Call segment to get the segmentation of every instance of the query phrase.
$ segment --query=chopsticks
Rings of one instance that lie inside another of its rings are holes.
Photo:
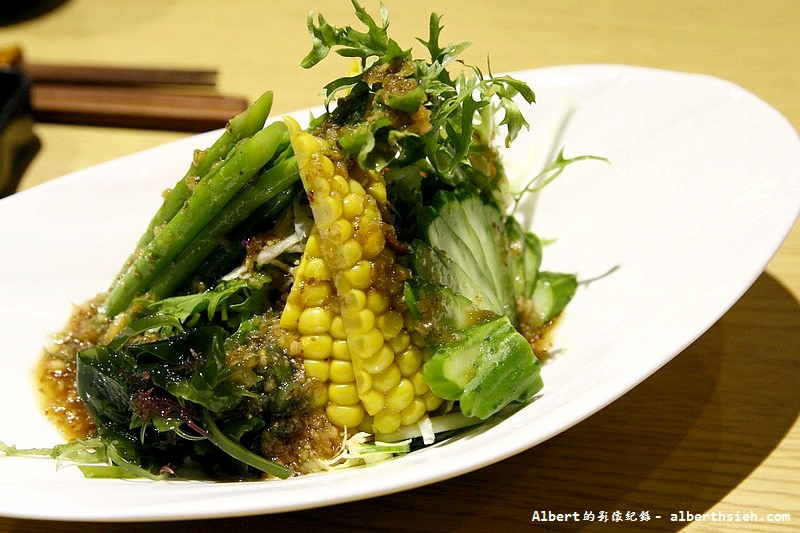
[[[42,122],[185,131],[206,131],[225,126],[228,120],[246,107],[247,103],[244,99],[217,95],[162,92],[137,88],[33,83],[31,90],[31,105],[35,119]]]
[[[23,69],[30,80],[35,83],[87,84],[108,85],[146,85],[150,84],[171,85],[205,86],[215,87],[217,71],[212,69],[175,69],[119,67],[79,65],[70,65],[31,63],[25,63]]]
[[[31,81],[30,104],[35,119],[40,122],[185,131],[206,131],[224,126],[231,117],[245,109],[249,103],[245,98],[221,95],[215,91],[217,70],[211,69],[186,69],[44,64],[31,63],[23,60],[21,50],[17,47],[0,50],[0,63],[22,71]]]

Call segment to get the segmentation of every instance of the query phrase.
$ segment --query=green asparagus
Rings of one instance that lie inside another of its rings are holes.
[[[230,154],[211,176],[199,182],[181,210],[172,217],[135,258],[125,272],[113,285],[103,307],[106,314],[112,317],[125,309],[135,297],[143,291],[225,206],[228,201],[270,160],[285,138],[286,128],[282,122],[275,122],[248,138],[239,141]]]

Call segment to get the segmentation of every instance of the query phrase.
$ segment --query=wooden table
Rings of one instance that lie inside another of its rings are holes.
[[[448,531],[531,528],[532,512],[572,513],[645,511],[663,518],[639,524],[643,529],[762,530],[788,531],[800,528],[800,386],[800,226],[796,226],[773,260],[748,292],[709,331],[665,367],[621,399],[566,432],[522,454],[470,474],[416,490],[355,503],[282,515],[176,523],[168,526],[171,531],[312,528],[324,527]],[[669,2],[532,0],[449,0],[436,2],[435,9],[445,15],[445,41],[474,41],[464,59],[483,66],[489,54],[494,72],[558,64],[622,63],[712,74],[738,83],[776,107],[800,129],[800,3],[795,0],[673,0]],[[39,62],[83,62],[220,68],[220,90],[253,99],[266,88],[276,91],[275,113],[318,104],[320,86],[340,73],[346,64],[335,59],[307,72],[296,66],[310,46],[304,23],[308,11],[322,9],[331,22],[353,23],[350,3],[297,0],[278,7],[262,0],[139,2],[124,0],[69,0],[49,13],[28,21],[0,28],[0,45],[21,44],[28,59]],[[24,189],[89,165],[182,137],[185,133],[40,124],[36,128],[44,147],[21,182]],[[417,3],[388,0],[393,38],[404,44],[427,34],[428,8]],[[790,513],[790,523],[670,523],[669,514],[680,513]],[[109,526],[0,519],[0,531],[102,531]],[[629,530],[632,522],[580,523],[604,532]],[[140,531],[141,525],[117,524],[115,531]],[[364,2],[374,14],[377,3]]]

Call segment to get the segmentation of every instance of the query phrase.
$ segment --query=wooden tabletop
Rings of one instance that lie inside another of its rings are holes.
[[[620,532],[637,526],[625,514],[648,512],[651,520],[637,525],[646,530],[800,530],[800,386],[800,226],[796,226],[757,282],[707,333],[646,381],[602,411],[552,439],[510,459],[454,479],[407,492],[326,508],[269,516],[180,522],[169,525],[170,531],[317,528],[444,531],[533,528],[532,513],[579,513],[581,528]],[[576,63],[621,63],[712,74],[739,84],[775,106],[800,130],[800,2],[793,0],[673,0],[666,2],[619,0],[448,0],[435,2],[435,9],[444,16],[446,42],[470,40],[475,44],[463,55],[468,62],[483,65],[489,55],[494,72]],[[220,91],[253,99],[266,88],[276,91],[275,113],[318,105],[321,85],[339,75],[346,64],[333,59],[308,72],[296,66],[310,46],[304,22],[310,10],[321,10],[337,24],[354,22],[349,1],[296,0],[279,5],[261,0],[173,0],[169,2],[133,2],[126,0],[69,0],[36,18],[0,27],[0,46],[20,44],[28,61],[218,68]],[[41,124],[35,128],[44,145],[21,182],[25,189],[77,169],[188,135],[178,132]],[[403,44],[426,34],[429,9],[418,2],[385,1],[391,12],[392,36]],[[0,531],[106,531],[110,525],[29,521],[0,517]],[[791,515],[789,523],[744,522],[751,513],[766,520],[771,513]],[[670,514],[706,513],[706,522],[670,522]],[[712,522],[711,513],[740,517],[741,522]],[[115,531],[140,531],[142,524],[116,524]],[[365,7],[376,14],[377,2],[364,0]],[[622,522],[613,522],[613,512],[621,511]],[[605,512],[609,522],[598,522]]]

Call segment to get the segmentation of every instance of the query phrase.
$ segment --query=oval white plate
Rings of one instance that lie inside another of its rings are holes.
[[[545,268],[573,271],[585,280],[611,273],[581,287],[556,333],[557,355],[544,366],[545,389],[539,398],[503,421],[478,428],[455,440],[377,466],[287,480],[233,484],[99,480],[87,480],[72,466],[56,471],[53,461],[0,457],[0,514],[19,517],[78,520],[151,520],[229,516],[287,511],[344,502],[399,491],[453,477],[503,459],[546,440],[612,402],[663,365],[712,325],[747,290],[780,245],[800,212],[800,140],[791,125],[773,108],[738,86],[712,77],[624,66],[590,65],[554,67],[514,73],[535,88],[538,102],[530,118],[534,130],[511,155],[510,166],[536,172],[546,154],[565,145],[567,157],[590,153],[607,157],[612,163],[584,162],[575,164],[539,195],[531,226],[541,237],[558,239],[545,249]],[[187,166],[193,149],[210,145],[216,132],[186,139],[80,171],[0,201],[0,242],[3,258],[0,268],[0,337],[3,341],[0,381],[0,440],[20,447],[49,446],[61,440],[39,411],[31,376],[46,335],[61,329],[72,303],[81,302],[106,287],[159,203],[159,191],[173,184]]]

